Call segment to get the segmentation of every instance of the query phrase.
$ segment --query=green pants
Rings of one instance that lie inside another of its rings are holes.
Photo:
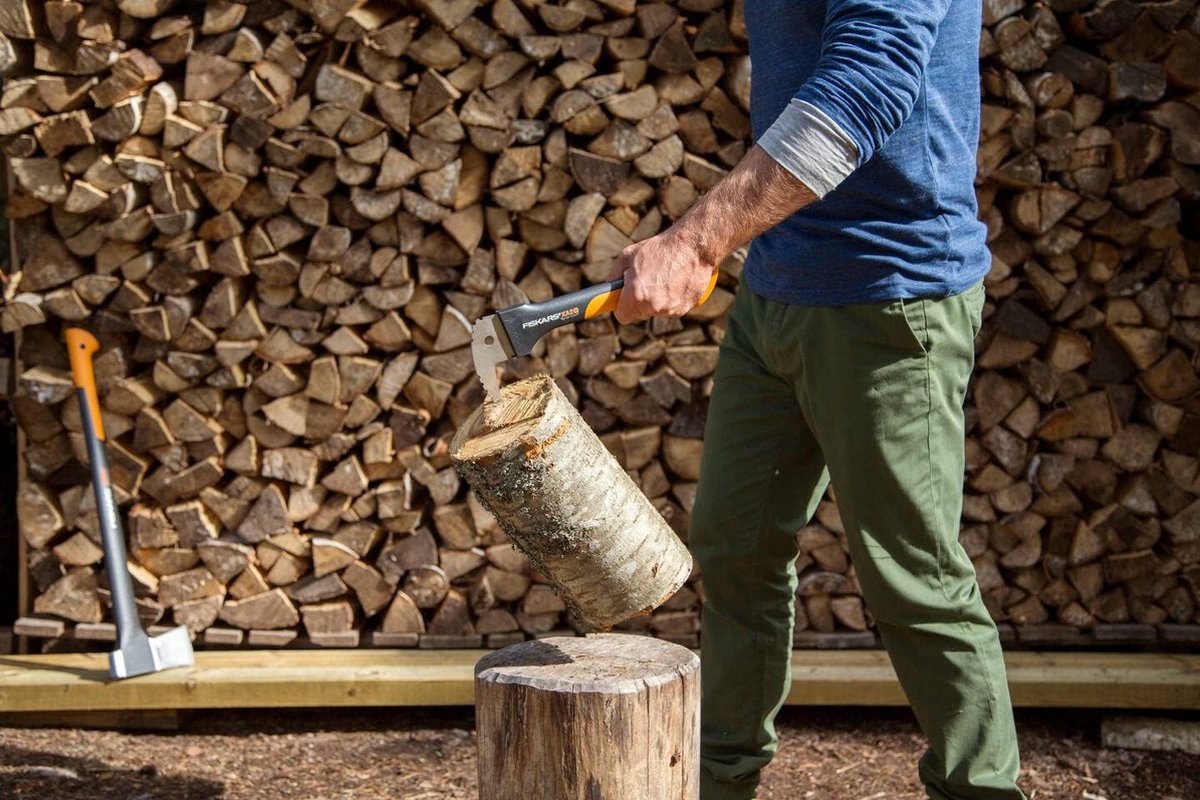
[[[749,800],[778,744],[773,721],[789,689],[796,581],[796,531],[807,523],[832,478],[858,581],[901,683],[930,744],[918,770],[931,798],[1019,800],[1017,742],[998,633],[981,599],[972,564],[958,542],[964,468],[964,401],[983,304],[982,285],[950,298],[895,301],[839,307],[801,307],[765,300],[743,287],[728,318],[708,416],[700,485],[693,513],[690,546],[699,565],[707,599],[702,614],[702,800]]]

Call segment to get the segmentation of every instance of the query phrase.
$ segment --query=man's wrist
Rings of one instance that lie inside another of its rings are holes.
[[[719,226],[711,223],[701,208],[696,207],[677,222],[668,232],[681,246],[689,248],[696,254],[699,261],[709,267],[719,264],[734,247],[726,243]]]

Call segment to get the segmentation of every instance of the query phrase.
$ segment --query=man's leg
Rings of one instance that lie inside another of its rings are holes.
[[[828,463],[859,582],[895,668],[931,747],[920,762],[920,774],[930,796],[939,800],[1018,800],[1018,747],[997,631],[982,601],[972,564],[958,542],[964,467],[963,401],[973,361],[973,342],[983,298],[978,287],[954,298],[804,310],[802,343],[806,369],[805,406]]]
[[[754,796],[761,768],[771,759],[777,745],[773,720],[786,695],[789,683],[796,582],[794,563],[797,553],[794,534],[812,514],[827,482],[821,455],[800,411],[791,383],[771,375],[762,362],[761,349],[770,320],[765,318],[766,304],[743,286],[736,300],[722,345],[708,417],[699,491],[693,511],[689,545],[700,568],[706,599],[702,614],[702,757],[701,800],[748,800]]]

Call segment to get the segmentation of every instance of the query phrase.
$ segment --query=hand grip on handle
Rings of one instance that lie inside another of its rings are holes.
[[[99,341],[89,332],[79,328],[68,328],[65,334],[68,347],[68,353],[72,377],[75,387],[83,392],[86,403],[86,410],[90,415],[95,434],[102,441],[106,439],[101,417],[92,359],[93,354],[99,350]]]
[[[616,309],[624,284],[623,277],[615,280],[598,284],[540,303],[527,303],[500,310],[496,313],[509,337],[515,356],[528,355],[539,339],[554,328],[592,318]],[[707,287],[699,302],[703,303],[712,294],[719,272],[714,271]]]
[[[584,314],[584,319],[590,319],[601,314],[615,311],[618,305],[625,279],[621,278],[606,284],[600,284],[590,289],[606,287],[602,292],[589,301]],[[712,274],[708,285],[697,305],[703,304],[709,297],[715,288],[719,272],[714,270]]]

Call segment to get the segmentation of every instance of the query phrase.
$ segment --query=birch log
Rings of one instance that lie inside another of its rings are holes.
[[[476,666],[476,702],[478,731],[480,800],[525,800],[530,797],[560,800],[695,800],[699,795],[699,658],[682,646],[647,637],[618,634],[602,634],[578,638],[556,637],[517,644],[483,657]]]
[[[648,612],[666,600],[688,579],[692,561],[686,548],[550,378],[536,376],[506,387],[497,403],[486,402],[465,421],[450,446],[454,466],[496,518],[511,541],[556,585],[569,609],[583,626],[602,631],[631,617]]]

